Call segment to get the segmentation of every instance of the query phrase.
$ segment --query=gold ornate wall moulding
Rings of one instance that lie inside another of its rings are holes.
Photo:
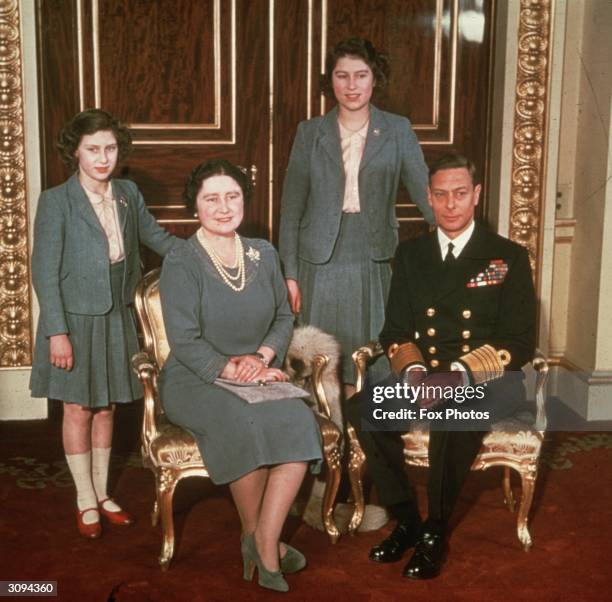
[[[18,0],[0,0],[0,367],[23,367],[31,365],[31,332],[29,276],[27,204],[26,200],[22,70],[21,64],[19,8]]]
[[[517,77],[515,95],[510,222],[510,238],[528,248],[531,265],[537,283],[537,275],[540,231],[540,218],[544,194],[546,125],[548,104],[551,30],[553,0],[521,0],[518,35]]]

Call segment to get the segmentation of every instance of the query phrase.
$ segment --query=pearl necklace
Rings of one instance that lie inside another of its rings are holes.
[[[234,237],[235,249],[235,264],[228,269],[238,269],[235,275],[230,274],[227,268],[224,266],[221,258],[212,245],[204,236],[201,228],[197,233],[198,240],[208,255],[215,268],[225,284],[236,292],[240,292],[244,289],[246,280],[245,274],[244,250],[241,238],[236,233]]]

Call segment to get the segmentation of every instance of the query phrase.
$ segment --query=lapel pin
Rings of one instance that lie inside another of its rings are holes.
[[[127,203],[124,197],[120,197],[119,200],[119,202],[123,207],[127,207]]]
[[[373,135],[376,136],[380,135],[380,130],[378,128],[374,128],[373,131]]]

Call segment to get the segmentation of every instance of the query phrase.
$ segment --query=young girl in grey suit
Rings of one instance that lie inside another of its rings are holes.
[[[353,38],[338,43],[327,56],[325,72],[322,77],[323,93],[337,100],[337,106],[325,115],[299,124],[284,183],[281,214],[279,247],[293,312],[300,313],[300,322],[317,326],[338,337],[343,353],[342,381],[350,386],[356,382],[350,356],[355,348],[377,337],[382,327],[391,274],[390,262],[398,242],[395,202],[400,178],[429,224],[434,221],[427,199],[427,170],[420,147],[408,119],[379,110],[369,103],[374,89],[386,86],[389,70],[386,58],[377,52],[368,40]]]
[[[33,282],[40,308],[30,387],[33,396],[63,400],[63,446],[77,492],[77,525],[83,537],[96,538],[101,534],[100,514],[113,524],[128,525],[132,519],[106,492],[112,436],[114,404],[130,402],[142,396],[141,388],[130,367],[130,358],[139,349],[131,306],[134,290],[141,276],[139,249],[140,241],[162,256],[180,241],[161,228],[145,207],[142,196],[133,182],[111,178],[117,162],[126,156],[131,146],[131,132],[108,113],[96,108],[78,113],[61,131],[58,147],[64,161],[76,172],[63,184],[43,192],[39,200],[35,221],[32,260]]]

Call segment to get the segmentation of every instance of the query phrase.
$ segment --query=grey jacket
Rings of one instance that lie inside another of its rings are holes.
[[[339,232],[344,195],[345,177],[336,107],[325,115],[300,123],[291,153],[283,190],[280,227],[279,248],[286,278],[297,278],[298,258],[317,264],[325,263],[330,259]],[[427,221],[433,225],[434,217],[427,200],[428,172],[420,146],[408,119],[371,106],[367,139],[359,171],[359,192],[361,211],[367,218],[369,238],[368,242],[372,260],[386,260],[393,257],[398,241],[398,222],[395,212],[395,202],[400,178]]]
[[[40,306],[39,326],[46,336],[69,332],[64,312],[91,315],[102,315],[111,309],[112,302],[107,238],[87,196],[75,174],[62,184],[43,192],[39,200],[35,221],[32,260],[32,278]],[[123,296],[127,304],[132,301],[135,289],[142,275],[139,248],[140,241],[163,257],[173,246],[185,243],[160,227],[145,206],[143,198],[135,184],[127,180],[112,179],[114,196],[117,200],[118,217],[123,234],[125,261]]]

